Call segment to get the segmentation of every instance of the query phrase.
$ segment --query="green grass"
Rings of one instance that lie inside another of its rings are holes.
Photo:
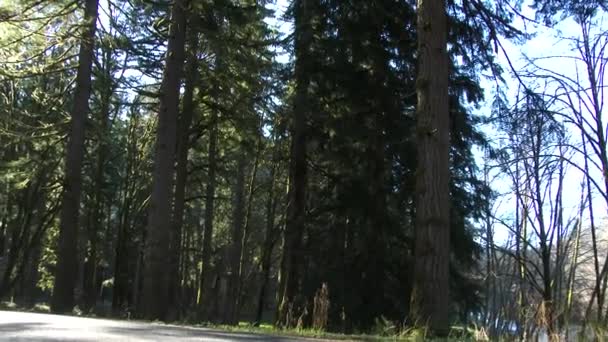
[[[237,333],[264,334],[264,335],[290,337],[299,337],[315,339],[341,341],[369,341],[371,342],[394,341],[475,341],[474,332],[469,329],[461,327],[454,327],[452,333],[449,338],[437,339],[429,338],[423,329],[419,329],[411,328],[399,333],[375,334],[346,334],[332,333],[310,329],[279,329],[269,324],[263,324],[257,327],[245,322],[240,322],[237,326],[206,324],[201,324],[196,326]]]
[[[336,333],[332,333],[311,329],[279,329],[269,324],[261,324],[260,326],[256,327],[248,323],[242,322],[236,326],[222,325],[204,324],[200,326],[208,328],[216,329],[229,332],[260,334],[275,336],[296,337],[312,338],[317,339],[343,341],[412,341],[412,337],[392,336],[385,336],[358,334],[354,335],[348,335]]]
[[[0,310],[15,311],[31,312],[44,313],[50,313],[50,307],[45,303],[38,303],[34,305],[34,306],[30,308],[26,308],[20,307],[15,303],[14,302],[2,301],[4,302],[0,302]]]

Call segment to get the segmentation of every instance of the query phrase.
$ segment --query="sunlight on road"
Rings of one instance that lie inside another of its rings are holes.
[[[208,329],[201,329],[160,324],[123,321],[40,314],[0,311],[0,341],[131,341],[135,342],[144,341],[243,341],[295,341],[295,339],[247,334],[234,334]]]

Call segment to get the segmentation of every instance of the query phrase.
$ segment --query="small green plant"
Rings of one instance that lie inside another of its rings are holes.
[[[489,333],[488,333],[487,329],[483,327],[479,327],[476,325],[472,326],[474,327],[468,327],[466,333],[475,341],[490,341]]]
[[[372,330],[373,334],[381,336],[394,336],[398,335],[399,331],[398,325],[382,316],[375,319],[374,326]]]
[[[35,306],[31,309],[35,312],[45,313],[49,313],[51,312],[50,307],[47,303],[38,303],[34,305]]]
[[[398,336],[402,339],[406,339],[409,341],[423,341],[427,340],[427,329],[424,327],[415,326],[413,327],[409,327],[402,329],[402,330]]]
[[[12,301],[3,301],[5,302],[0,302],[0,308],[3,309],[13,310],[17,308],[17,305]]]

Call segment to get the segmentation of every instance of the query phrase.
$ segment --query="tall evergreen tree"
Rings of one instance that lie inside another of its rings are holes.
[[[444,2],[439,0],[435,1],[419,0],[417,8],[418,14],[417,23],[419,63],[416,83],[417,97],[417,121],[416,140],[418,147],[416,190],[416,213],[414,282],[411,297],[411,314],[414,321],[429,326],[432,332],[446,336],[449,332],[449,297],[450,223],[449,170],[450,128],[448,85],[447,18]]]
[[[295,81],[295,95],[293,107],[292,140],[291,144],[289,174],[290,183],[286,225],[283,240],[283,250],[279,288],[279,304],[277,316],[277,324],[281,326],[291,326],[296,322],[290,322],[290,311],[294,311],[294,306],[303,304],[298,302],[299,285],[303,259],[302,242],[304,231],[306,203],[307,171],[307,133],[309,129],[307,123],[311,111],[309,89],[311,85],[311,60],[310,51],[312,47],[314,15],[314,8],[318,3],[314,0],[296,0],[293,4],[295,32],[294,43],[295,67],[294,75]]]
[[[57,269],[55,273],[55,280],[51,306],[52,312],[70,312],[74,305],[74,290],[76,285],[78,270],[78,259],[74,256],[78,255],[78,242],[80,205],[82,181],[82,167],[85,150],[85,125],[89,107],[89,99],[91,92],[91,78],[94,55],[94,44],[98,13],[98,0],[86,0],[85,5],[80,50],[78,57],[78,66],[73,103],[71,113],[71,123],[66,154],[64,187],[61,206]]]
[[[167,272],[169,255],[169,244],[171,233],[172,193],[173,185],[177,121],[179,109],[179,93],[185,55],[186,25],[186,14],[189,4],[187,0],[176,0],[171,7],[171,19],[164,73],[160,89],[160,100],[158,118],[153,185],[149,208],[148,225],[145,250],[142,298],[140,304],[140,311],[143,317],[154,319],[164,319],[167,312],[169,293],[169,273]]]

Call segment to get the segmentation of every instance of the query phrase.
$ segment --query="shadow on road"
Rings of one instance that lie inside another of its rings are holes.
[[[26,331],[38,330],[42,330],[49,324],[43,323],[34,322],[12,323],[0,323],[0,336],[10,333],[20,333]]]
[[[105,333],[114,334],[122,336],[136,336],[143,339],[164,339],[168,340],[173,339],[194,338],[201,337],[209,340],[234,341],[260,341],[279,342],[296,341],[296,339],[284,337],[279,337],[264,335],[260,335],[244,333],[234,333],[224,332],[202,329],[183,327],[156,325],[138,325],[134,326],[114,326],[104,327],[99,329]]]

